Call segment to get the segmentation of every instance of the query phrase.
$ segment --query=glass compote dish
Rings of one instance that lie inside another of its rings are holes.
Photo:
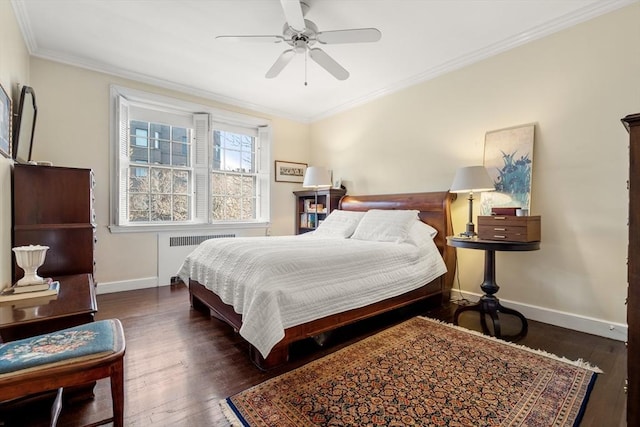
[[[24,277],[17,282],[15,286],[20,286],[44,283],[44,279],[37,274],[37,269],[44,264],[47,250],[50,248],[48,246],[34,245],[30,245],[28,246],[24,246],[12,248],[15,255],[17,265],[24,270]]]

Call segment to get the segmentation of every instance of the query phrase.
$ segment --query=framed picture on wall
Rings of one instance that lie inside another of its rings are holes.
[[[512,207],[524,209],[530,209],[531,197],[531,188],[535,124],[528,124],[510,128],[487,132],[485,136],[484,165],[495,186],[496,191],[481,193],[481,215],[491,215],[492,207]]]
[[[5,157],[11,157],[11,130],[12,120],[11,99],[0,83],[0,153]]]
[[[305,171],[306,171],[307,165],[306,163],[300,163],[281,161],[275,160],[275,182],[284,182],[303,183]]]

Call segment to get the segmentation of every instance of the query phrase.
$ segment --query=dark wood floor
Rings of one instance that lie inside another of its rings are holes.
[[[423,314],[446,321],[451,320],[455,305],[425,309],[424,305],[411,307],[340,329],[321,347],[311,340],[296,345],[292,352],[292,361],[287,367],[266,373],[260,371],[249,362],[247,347],[229,327],[189,308],[188,292],[184,286],[168,286],[159,288],[98,295],[98,319],[119,318],[124,326],[127,343],[125,377],[126,387],[125,426],[228,426],[219,408],[220,400],[285,371],[291,369],[417,314]],[[625,397],[623,387],[626,374],[626,352],[624,343],[531,321],[528,335],[518,343],[575,360],[580,358],[600,367],[605,372],[597,379],[581,426],[624,426]],[[93,400],[65,404],[58,426],[78,426],[111,416],[111,407],[108,381],[100,380],[95,388],[96,396]],[[2,411],[0,416],[5,426],[48,426],[48,407],[43,403],[31,403]],[[478,313],[467,313],[459,320],[463,326],[478,329]],[[505,328],[517,326],[504,318]]]

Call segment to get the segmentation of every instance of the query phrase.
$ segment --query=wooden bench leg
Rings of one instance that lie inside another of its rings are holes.
[[[114,427],[124,427],[124,363],[122,358],[113,364],[110,378],[113,413],[113,417]]]

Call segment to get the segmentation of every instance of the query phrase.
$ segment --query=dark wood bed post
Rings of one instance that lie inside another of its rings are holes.
[[[366,306],[329,316],[286,329],[284,338],[274,346],[266,359],[254,347],[250,345],[250,358],[259,369],[266,370],[282,365],[288,361],[290,344],[352,323],[438,295],[442,295],[442,304],[449,301],[455,275],[456,261],[455,248],[446,245],[446,237],[453,234],[450,206],[452,201],[457,197],[454,193],[440,192],[358,196],[343,196],[338,207],[343,210],[364,211],[372,209],[392,209],[419,210],[420,219],[436,229],[438,233],[434,240],[444,259],[448,272],[419,288],[401,295]],[[242,317],[234,311],[232,307],[223,303],[219,297],[198,282],[190,280],[189,285],[190,298],[192,307],[219,319],[233,327],[235,331],[239,331],[242,325]]]

